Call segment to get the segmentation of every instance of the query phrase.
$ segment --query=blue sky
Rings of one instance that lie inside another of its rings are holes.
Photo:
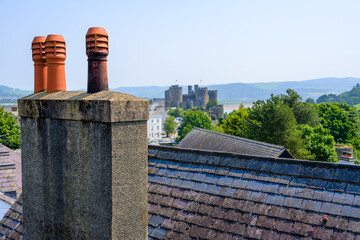
[[[31,42],[34,36],[53,34],[60,34],[64,36],[67,46],[66,74],[68,90],[86,88],[87,80],[87,58],[85,54],[85,35],[89,27],[97,26],[106,28],[110,38],[110,53],[108,57],[109,88],[128,86],[169,85],[178,80],[178,84],[199,84],[201,78],[203,84],[213,84],[243,82],[294,81],[326,77],[360,77],[360,1],[302,0],[303,1],[281,0],[233,0],[203,1],[199,0],[145,1],[44,1],[46,2],[0,0],[0,24],[2,33],[0,39],[0,84],[23,89],[33,89],[33,63],[31,59]]]

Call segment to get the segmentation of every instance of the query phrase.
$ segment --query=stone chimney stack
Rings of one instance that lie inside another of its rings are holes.
[[[147,239],[147,135],[148,101],[123,93],[107,91],[103,91],[92,94],[87,92],[67,91],[60,91],[51,93],[41,92],[19,99],[18,103],[21,120],[23,188],[23,219],[25,239],[130,239],[143,240]]]

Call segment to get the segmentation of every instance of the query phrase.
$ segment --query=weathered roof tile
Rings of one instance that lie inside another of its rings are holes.
[[[345,166],[325,163],[278,159],[269,159],[257,157],[247,157],[242,155],[185,150],[178,150],[171,148],[150,146],[153,156],[163,156],[155,152],[167,150],[166,159],[149,160],[149,184],[148,188],[149,230],[149,239],[242,239],[356,239],[360,234],[360,182],[343,176],[341,172],[336,173],[337,169],[350,169],[351,174],[357,172],[360,176],[360,168],[353,166]],[[21,235],[21,204],[17,203],[8,213],[0,225],[0,233],[14,236]],[[320,172],[317,176],[315,170],[311,170],[312,166]]]

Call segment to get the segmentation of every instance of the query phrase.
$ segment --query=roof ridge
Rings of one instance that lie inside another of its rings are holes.
[[[285,150],[286,148],[285,146],[277,145],[269,143],[259,141],[246,138],[236,136],[224,133],[217,132],[201,128],[197,127],[192,128],[194,129],[206,132],[213,134],[220,135],[228,138],[232,138],[236,139],[245,140],[249,142],[255,143],[260,145],[269,146],[277,148],[281,150]]]

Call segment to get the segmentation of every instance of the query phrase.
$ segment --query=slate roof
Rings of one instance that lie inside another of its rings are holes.
[[[360,239],[360,167],[358,166],[299,160],[231,154],[198,150],[191,150],[160,146],[149,146],[148,191],[149,220],[148,231],[148,239],[260,239]],[[21,197],[1,222],[0,234],[21,234]]]
[[[9,151],[0,146],[0,192],[12,192],[16,191],[17,188],[16,169],[15,163],[11,161],[11,155]]]
[[[20,195],[18,199],[16,201],[11,207],[0,222],[0,235],[1,239],[17,240],[23,238],[22,214],[22,196]]]
[[[194,127],[180,142],[177,147],[181,148],[190,149],[195,149],[215,151],[253,155],[271,157],[277,157],[294,158],[290,153],[284,146],[275,145],[263,142],[248,139],[230,135],[217,132]]]
[[[180,149],[155,146],[149,146],[149,192],[148,196],[149,208],[149,239],[304,239],[360,239],[360,167],[337,164],[275,158],[253,157],[235,154],[213,153],[205,151]]]

